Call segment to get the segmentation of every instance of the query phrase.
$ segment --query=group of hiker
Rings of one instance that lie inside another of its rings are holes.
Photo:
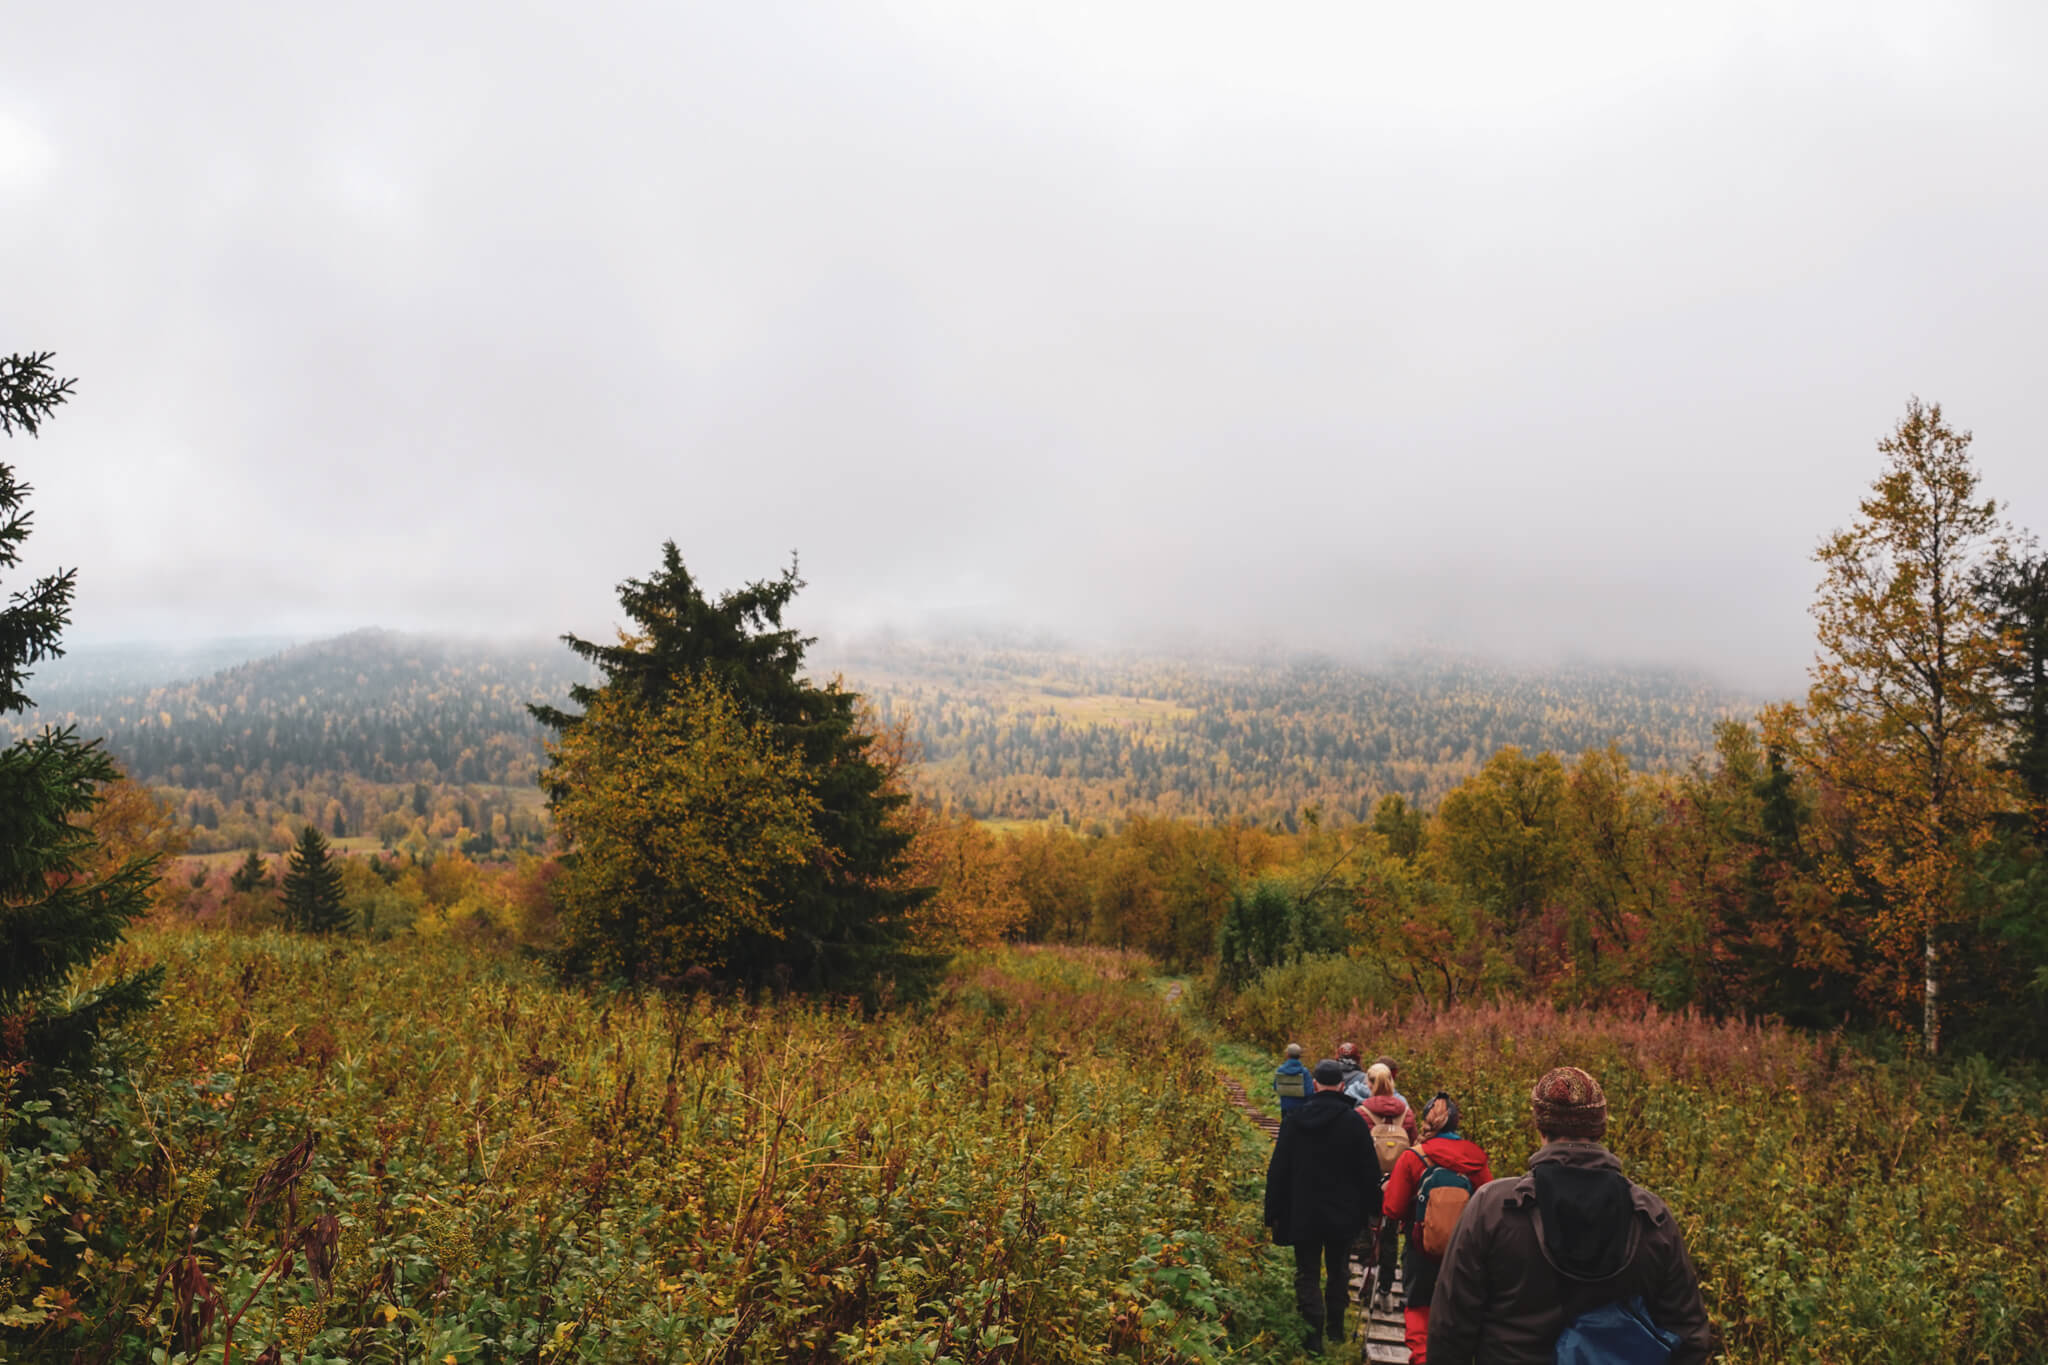
[[[1308,1324],[1307,1351],[1344,1339],[1354,1253],[1365,1259],[1368,1292],[1382,1309],[1390,1307],[1398,1242],[1404,1338],[1414,1365],[1603,1365],[1705,1362],[1715,1346],[1696,1275],[1676,1222],[1660,1197],[1627,1179],[1616,1156],[1604,1145],[1608,1103],[1598,1081],[1575,1066],[1552,1069],[1532,1089],[1531,1113],[1541,1143],[1524,1176],[1495,1180],[1486,1151],[1459,1132],[1460,1106],[1440,1089],[1417,1111],[1397,1088],[1398,1064],[1388,1055],[1362,1066],[1358,1047],[1347,1042],[1309,1068],[1294,1044],[1273,1077],[1283,1117],[1266,1178],[1265,1219],[1275,1243],[1293,1248],[1298,1309]]]

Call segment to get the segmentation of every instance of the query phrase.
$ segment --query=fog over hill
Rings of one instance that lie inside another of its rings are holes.
[[[72,711],[88,698],[110,697],[200,678],[290,649],[300,641],[284,636],[254,636],[183,641],[88,641],[68,647],[62,656],[45,661],[34,667],[32,693],[47,706]]]
[[[357,624],[501,632],[602,631],[615,582],[648,570],[668,537],[711,585],[769,575],[800,549],[815,610],[838,629],[977,620],[1120,640],[1161,627],[1314,650],[1412,649],[1699,664],[1783,691],[1810,654],[1811,553],[1877,474],[1873,445],[1917,392],[1977,433],[1986,491],[2048,528],[2048,392],[2038,381],[2048,176],[2048,7],[2006,0],[1544,6],[827,4],[251,5],[15,6],[0,53],[0,228],[11,261],[5,346],[52,348],[78,396],[40,441],[8,450],[36,491],[35,564],[80,565],[77,638],[184,631],[324,636]]]
[[[1339,819],[1358,818],[1380,793],[1397,790],[1427,803],[1505,745],[1572,753],[1614,745],[1638,768],[1679,768],[1707,749],[1716,722],[1752,712],[1756,700],[1693,674],[1587,665],[1524,669],[1447,654],[1415,654],[1368,665],[1319,656],[1229,656],[1081,650],[1044,640],[868,638],[822,642],[811,656],[815,674],[839,674],[869,698],[881,722],[904,725],[924,756],[915,782],[927,795],[981,818],[1083,822],[1156,812],[1209,819],[1286,818],[1313,804]],[[327,774],[380,783],[528,784],[543,734],[524,709],[530,701],[558,701],[589,671],[558,641],[497,642],[365,631],[268,652],[196,678],[191,668],[250,646],[227,641],[85,650],[37,676],[38,708],[20,726],[74,722],[107,742],[136,777],[164,786],[210,790],[232,804],[249,774],[262,774],[266,790]]]

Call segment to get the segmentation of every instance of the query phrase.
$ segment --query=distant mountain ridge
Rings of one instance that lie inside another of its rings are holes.
[[[214,787],[241,771],[347,774],[378,782],[530,782],[542,736],[524,708],[530,701],[559,701],[589,669],[559,644],[508,646],[434,638],[373,629],[294,647],[190,680],[124,690],[80,683],[37,686],[38,708],[18,721],[17,729],[76,723],[85,733],[105,736],[110,750],[138,780],[182,787]]]
[[[929,793],[983,819],[1094,821],[1145,813],[1211,820],[1270,819],[1289,824],[1312,806],[1331,819],[1365,819],[1380,795],[1396,792],[1429,805],[1503,746],[1555,751],[1567,759],[1613,745],[1638,769],[1680,769],[1709,750],[1719,722],[1754,715],[1757,701],[1698,674],[1584,664],[1545,668],[1505,666],[1442,653],[1411,653],[1373,666],[1320,656],[1210,658],[1072,653],[1060,650],[886,640],[838,647],[836,663],[888,721],[903,721],[927,759],[918,781]]]
[[[69,647],[63,655],[36,665],[30,690],[40,704],[71,710],[90,700],[206,678],[214,673],[287,651],[301,641],[281,635],[184,641],[91,643]]]
[[[928,795],[981,818],[1081,822],[1147,814],[1291,822],[1310,806],[1335,819],[1361,819],[1386,791],[1430,803],[1505,744],[1570,755],[1613,744],[1638,768],[1678,768],[1708,749],[1718,721],[1753,713],[1754,701],[1694,675],[1594,667],[1517,669],[1443,655],[1416,655],[1372,667],[1322,658],[1216,660],[899,640],[832,645],[813,660],[868,695],[880,719],[903,725],[926,759],[913,779]],[[31,680],[40,707],[15,728],[72,723],[101,736],[134,777],[159,786],[211,793],[226,810],[258,788],[277,801],[314,777],[389,783],[531,785],[544,735],[525,710],[529,701],[561,701],[589,669],[556,640],[502,645],[368,629],[247,659],[198,678],[122,688],[111,682],[151,666],[142,650]],[[166,669],[222,646],[200,644],[156,663]]]

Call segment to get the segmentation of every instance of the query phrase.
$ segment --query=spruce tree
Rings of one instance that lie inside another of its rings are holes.
[[[284,916],[288,926],[301,932],[324,934],[343,932],[349,927],[353,915],[342,904],[342,873],[330,853],[326,839],[314,825],[307,823],[289,857],[282,888]]]
[[[1975,586],[1991,626],[2005,646],[1991,662],[1998,704],[2008,732],[2007,751],[2001,766],[2016,776],[2028,802],[2036,839],[2048,845],[2048,555],[2035,544],[2025,544],[1998,556],[1979,574]]]
[[[269,867],[258,850],[250,849],[242,863],[230,874],[229,885],[232,891],[245,894],[256,891],[266,885],[270,877]]]
[[[833,684],[820,687],[801,673],[809,639],[783,625],[783,612],[803,584],[793,565],[780,576],[708,598],[689,573],[674,542],[666,542],[657,572],[619,585],[621,605],[636,629],[617,645],[563,636],[571,650],[595,666],[603,682],[571,688],[571,701],[587,708],[606,692],[658,713],[688,679],[704,678],[733,700],[747,719],[762,721],[774,745],[797,756],[817,808],[813,820],[822,853],[791,873],[777,900],[785,907],[773,929],[741,936],[722,965],[727,973],[754,984],[776,979],[807,988],[873,991],[885,980],[909,994],[927,985],[944,959],[913,944],[910,914],[931,891],[903,885],[903,858],[911,836],[896,815],[908,797],[891,789],[885,770],[869,753],[874,738],[859,725],[859,695]],[[554,707],[535,706],[535,717],[566,735],[583,717]],[[556,761],[540,777],[552,804],[565,794],[564,768]]]
[[[97,740],[82,740],[72,728],[46,729],[0,750],[0,1075],[12,1070],[41,1089],[53,1068],[78,1066],[107,1028],[151,1003],[160,970],[133,973],[78,996],[66,990],[73,974],[116,943],[129,922],[144,911],[158,872],[156,855],[137,856],[97,879],[86,873],[98,841],[76,821],[100,801],[100,787],[121,775]],[[62,654],[59,637],[68,620],[76,571],[64,569],[11,594],[0,612],[0,713],[26,711],[33,703],[24,688],[34,664]],[[33,436],[71,393],[72,381],[53,376],[45,353],[0,357],[0,434]],[[30,488],[16,481],[14,467],[0,462],[0,572],[15,569],[32,521],[24,507]]]

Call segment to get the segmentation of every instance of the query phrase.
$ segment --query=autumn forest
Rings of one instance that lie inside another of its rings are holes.
[[[917,933],[937,943],[1054,942],[1136,949],[1183,970],[1213,967],[1225,996],[1262,972],[1330,955],[1353,961],[1359,993],[1395,1010],[1531,990],[1561,1004],[1644,1003],[1832,1027],[1920,1030],[1924,1043],[2031,1056],[2048,1046],[2039,1005],[2048,974],[2042,867],[2048,590],[2042,554],[1977,492],[1966,437],[1917,404],[1885,444],[1887,464],[1856,525],[1822,546],[1821,648],[1808,698],[1768,705],[1683,674],[1591,668],[1535,670],[1425,654],[1366,668],[1323,657],[1264,662],[1092,654],[997,643],[847,642],[824,654],[894,792]],[[423,923],[547,947],[561,924],[548,893],[561,844],[537,778],[549,761],[542,711],[593,678],[590,661],[558,645],[513,647],[369,631],[290,649],[195,679],[121,688],[91,678],[46,693],[17,729],[66,723],[103,736],[136,793],[106,809],[184,859],[155,895],[180,914],[248,919],[307,827],[346,853],[358,928],[386,934]],[[1940,532],[1942,559],[1922,566],[1915,541]]]
[[[0,1121],[8,1130],[0,1340],[38,1359],[230,1361],[237,1339],[263,1360],[1288,1359],[1284,1273],[1250,1216],[1263,1139],[1222,1103],[1218,1073],[1258,1092],[1272,1050],[1293,1039],[1372,1038],[1472,1100],[1472,1130],[1512,1154],[1529,1065],[1595,1059],[1624,1111],[1618,1139],[1673,1198],[1733,1360],[1981,1358],[2048,1327],[2043,1242],[2039,1068],[2048,1049],[2048,558],[1980,485],[1969,434],[1917,399],[1879,443],[1874,481],[1816,552],[1815,656],[1805,696],[1762,700],[1677,671],[1514,666],[1437,652],[1361,661],[1095,652],[988,640],[811,640],[796,567],[722,590],[699,582],[674,542],[618,587],[617,636],[517,646],[366,630],[182,674],[138,654],[52,666],[72,580],[37,579],[0,636],[13,735],[0,788],[25,849],[0,886],[19,951],[0,980]],[[1741,1166],[1815,1210],[1796,1242],[1768,1204],[1713,1222],[1717,1170]],[[70,393],[38,355],[12,360],[11,420],[31,436]],[[15,567],[27,491],[0,465],[0,569]],[[1756,1118],[1725,1101],[1753,1081],[1801,1099]],[[1890,1130],[1926,1116],[1947,1156],[1929,1162]],[[1808,1167],[1785,1168],[1786,1135],[1747,1143],[1761,1124],[1797,1126]],[[1923,1258],[1855,1272],[1852,1300],[1826,1287],[1904,1245]],[[1970,1287],[1928,1306],[1927,1263]]]

